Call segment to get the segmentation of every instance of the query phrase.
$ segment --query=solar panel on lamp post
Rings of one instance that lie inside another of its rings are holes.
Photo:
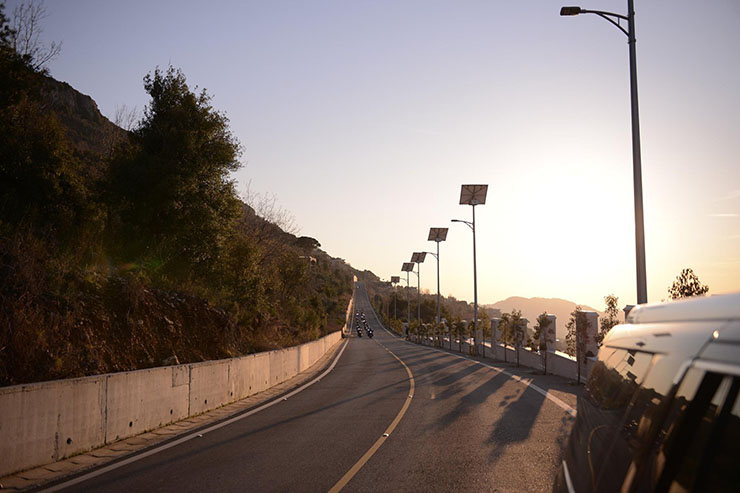
[[[406,335],[408,336],[408,331],[410,327],[410,299],[409,276],[409,272],[413,272],[413,263],[409,262],[405,262],[402,266],[402,271],[406,272],[407,276],[407,331]]]
[[[488,185],[462,185],[459,205],[472,205],[472,222],[461,220],[453,219],[452,222],[459,222],[464,223],[471,228],[473,235],[473,259],[474,281],[474,326],[473,349],[473,353],[477,354],[478,313],[477,292],[477,276],[476,253],[475,207],[477,205],[484,205],[487,193]]]
[[[636,44],[633,0],[627,0],[628,11],[627,16],[605,11],[583,9],[577,6],[571,6],[561,7],[560,16],[573,16],[581,14],[595,14],[611,23],[628,37],[630,78],[633,166],[633,187],[635,218],[636,270],[637,304],[647,303],[646,270],[642,181],[640,132],[639,127],[639,111],[637,87],[636,62]],[[627,30],[619,23],[626,20]]]

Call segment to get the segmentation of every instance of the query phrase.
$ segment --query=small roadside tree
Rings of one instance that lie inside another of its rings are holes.
[[[600,329],[596,337],[596,342],[600,347],[607,333],[615,326],[619,323],[619,318],[618,297],[612,294],[605,296],[604,298],[606,303],[605,318],[601,320]]]
[[[552,333],[552,329],[550,327],[552,323],[551,319],[547,316],[547,312],[543,312],[538,317],[534,329],[535,330],[534,337],[537,341],[539,351],[541,352],[544,370],[545,374],[547,374],[547,359],[548,341],[549,337]]]
[[[486,339],[491,337],[491,322],[490,317],[486,310],[482,310],[479,319],[479,326],[482,335],[482,339],[481,343],[483,352],[482,356],[485,357],[485,343]],[[493,346],[493,340],[492,342],[492,348]]]
[[[457,338],[459,346],[459,352],[462,352],[462,340],[465,328],[466,323],[457,316],[453,322],[454,336]]]
[[[577,383],[580,384],[581,380],[581,367],[585,359],[585,349],[588,342],[588,331],[590,324],[585,314],[582,310],[581,306],[577,306],[571,314],[569,321],[566,325],[567,333],[566,337],[567,347],[566,352],[570,355],[576,357],[577,367]]]
[[[476,354],[476,349],[475,345],[477,334],[475,334],[475,324],[473,320],[472,320],[467,323],[465,330],[465,342],[469,344],[468,352],[471,356]],[[468,341],[473,340],[473,345]]]
[[[502,343],[504,347],[504,359],[507,363],[507,345],[511,342],[512,338],[511,323],[511,316],[507,313],[503,313],[499,321],[498,328],[499,333],[498,342]]]
[[[674,300],[684,298],[706,294],[709,290],[708,285],[702,285],[698,277],[691,268],[686,268],[679,274],[668,291],[670,298]]]
[[[409,340],[410,340],[418,342],[419,327],[419,323],[417,319],[408,324],[408,336]]]
[[[510,318],[510,327],[513,343],[515,347],[517,363],[518,368],[520,365],[520,351],[526,336],[526,325],[520,310],[513,309],[511,313]]]
[[[401,320],[395,318],[391,320],[390,325],[391,329],[395,332],[400,336],[403,332],[403,326]]]

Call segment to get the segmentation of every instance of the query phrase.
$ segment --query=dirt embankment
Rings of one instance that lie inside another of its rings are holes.
[[[268,348],[255,339],[251,330],[239,327],[227,313],[196,297],[147,287],[135,279],[115,276],[91,275],[67,280],[67,293],[63,295],[4,292],[0,304],[0,386],[129,370],[231,357]]]

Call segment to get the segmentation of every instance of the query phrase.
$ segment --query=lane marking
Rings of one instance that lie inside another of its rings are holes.
[[[428,350],[448,355],[457,358],[466,360],[488,368],[505,375],[521,384],[526,386],[542,395],[564,410],[570,415],[574,417],[577,415],[577,411],[572,407],[559,398],[531,382],[517,375],[511,373],[505,370],[477,360],[462,355],[458,355],[453,353],[411,342],[401,338],[391,332],[381,324],[384,330],[395,338],[407,343],[412,344],[418,347],[422,347]]]
[[[76,485],[83,482],[145,458],[196,438],[201,437],[205,434],[226,426],[262,411],[274,405],[282,402],[304,390],[320,380],[333,370],[343,353],[349,343],[349,339],[346,339],[344,344],[332,363],[324,372],[314,379],[289,393],[279,397],[247,412],[236,416],[163,445],[159,446],[123,460],[83,475],[41,490],[43,492],[53,492]]]
[[[329,493],[338,493],[361,469],[390,436],[401,420],[409,407],[415,390],[415,381],[412,373],[408,366],[394,353],[379,341],[375,341],[401,363],[407,372],[410,385],[408,395],[401,409],[392,422],[380,437],[376,441],[365,453],[329,491]]]

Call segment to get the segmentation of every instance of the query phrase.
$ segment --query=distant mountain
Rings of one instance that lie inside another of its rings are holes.
[[[488,305],[483,305],[488,308],[496,308],[505,313],[509,313],[514,309],[521,310],[523,316],[528,319],[530,329],[535,325],[537,317],[543,312],[557,316],[556,325],[557,338],[564,339],[566,334],[565,325],[568,321],[570,317],[570,313],[574,310],[577,304],[574,302],[557,298],[528,298],[513,296],[501,301]],[[587,305],[580,305],[584,311],[598,311],[600,319],[603,315],[603,313]]]

